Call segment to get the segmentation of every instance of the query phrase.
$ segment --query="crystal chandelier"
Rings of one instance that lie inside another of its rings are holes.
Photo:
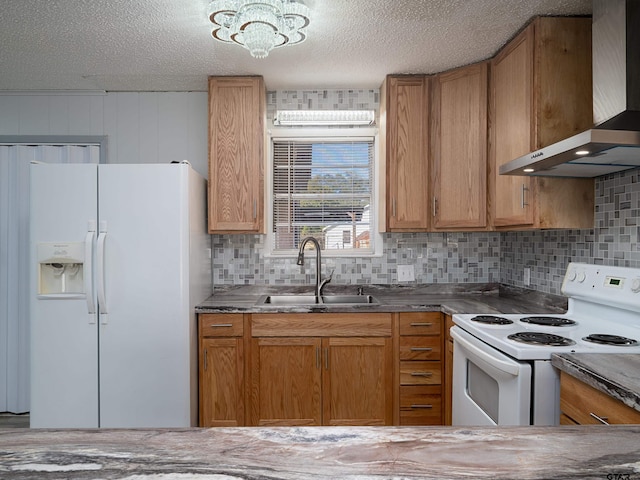
[[[309,23],[309,9],[304,5],[293,0],[214,0],[209,5],[209,19],[215,26],[212,34],[214,38],[223,42],[238,44],[249,50],[252,56],[256,58],[265,58],[273,48],[301,43],[306,37],[304,30]]]

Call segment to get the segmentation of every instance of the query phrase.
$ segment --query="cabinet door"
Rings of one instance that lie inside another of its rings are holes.
[[[486,228],[487,168],[487,120],[488,88],[488,67],[487,62],[459,69],[437,76],[433,82],[431,136],[432,134],[432,184],[433,194],[432,205],[433,229]]]
[[[242,338],[203,338],[201,342],[200,363],[200,426],[204,427],[221,426],[232,427],[245,425],[244,409],[243,372],[243,347]]]
[[[532,138],[534,125],[532,121],[534,28],[533,24],[528,27],[502,51],[493,60],[491,66],[492,85],[491,90],[492,118],[494,124],[491,130],[491,162],[493,222],[496,226],[515,225],[529,225],[533,224],[532,191],[532,178],[499,174],[499,167],[512,160],[533,150]]]
[[[209,136],[210,140],[209,161],[209,233],[240,233],[260,232],[263,227],[263,184],[265,95],[262,77],[210,77],[209,82]]]
[[[279,426],[321,425],[322,420],[321,401],[321,340],[317,338],[296,337],[298,338],[283,337],[278,338],[252,338],[251,395],[252,400],[251,411],[251,424],[255,426]]]
[[[323,340],[323,415],[324,425],[391,425],[393,420],[392,399],[392,338],[378,337],[367,338],[328,338]]]
[[[425,231],[428,227],[429,196],[428,185],[428,79],[423,76],[388,77],[386,87],[386,125],[387,129],[386,150],[387,201],[386,210],[386,223],[388,231]]]

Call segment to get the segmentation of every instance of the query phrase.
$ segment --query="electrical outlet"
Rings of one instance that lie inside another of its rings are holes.
[[[531,274],[529,266],[524,268],[523,276],[523,280],[524,286],[530,286],[531,280]]]
[[[397,265],[397,272],[398,282],[410,282],[415,280],[414,267],[413,265]]]

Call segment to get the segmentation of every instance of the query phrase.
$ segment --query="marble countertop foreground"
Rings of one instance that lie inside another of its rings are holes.
[[[564,427],[515,427],[481,428],[433,427],[364,427],[238,428],[135,430],[46,430],[0,429],[0,479],[117,479],[142,480],[146,479],[209,480],[259,479],[307,480],[348,479],[353,480],[376,479],[631,479],[640,479],[640,426],[570,426]]]
[[[591,386],[621,401],[628,406],[640,412],[640,354],[610,354],[576,353],[574,354],[558,354],[552,356],[552,365]]]
[[[313,294],[313,286],[236,286],[218,287],[211,296],[197,306],[196,311],[200,313],[288,313],[345,312],[349,313],[415,311],[442,311],[449,314],[462,313],[492,314],[522,313],[526,314],[545,313],[565,313],[568,300],[564,297],[540,293],[535,291],[496,284],[461,284],[389,285],[328,285],[324,294],[356,294],[358,287],[362,287],[364,295],[373,295],[380,303],[372,305],[341,305],[273,306],[256,304],[261,296],[271,294]]]

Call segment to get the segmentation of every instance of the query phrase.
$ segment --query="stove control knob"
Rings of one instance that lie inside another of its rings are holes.
[[[634,293],[639,293],[640,291],[640,278],[634,278],[631,284],[631,291]]]
[[[576,280],[576,272],[573,270],[572,270],[568,272],[567,276],[569,281],[572,282]]]
[[[583,283],[586,279],[586,275],[584,271],[581,271],[577,273],[577,280],[579,283]]]

